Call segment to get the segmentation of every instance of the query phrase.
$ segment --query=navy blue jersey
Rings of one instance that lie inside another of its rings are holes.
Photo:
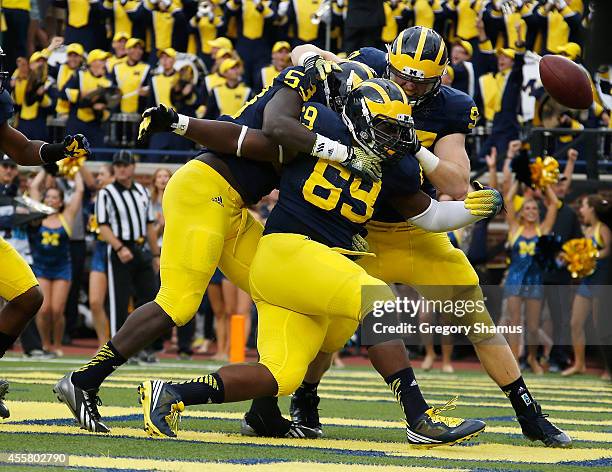
[[[448,135],[457,133],[470,135],[479,117],[478,109],[470,96],[458,90],[442,85],[439,92],[425,103],[414,108],[412,114],[420,143],[432,151],[438,140]],[[378,75],[386,74],[387,64],[387,54],[375,48],[367,47],[350,54],[349,59],[361,62],[373,68]],[[374,220],[389,222],[399,222],[405,220],[392,208],[382,204],[374,216]],[[435,189],[426,179],[422,189],[433,198],[436,196]]]
[[[14,109],[13,102],[9,93],[5,88],[0,95],[0,125],[5,123],[12,117],[14,113]]]
[[[283,70],[271,85],[265,88],[257,95],[250,100],[232,116],[222,115],[218,120],[229,121],[255,129],[262,129],[264,111],[267,104],[274,96],[278,90],[288,87],[295,89],[305,101],[314,96],[316,91],[312,88],[307,87],[304,80],[303,67],[291,67]],[[230,155],[219,155],[224,159],[242,191],[246,204],[254,204],[278,186],[279,179],[278,174],[272,163],[254,161]]]
[[[375,207],[382,198],[403,194],[409,194],[418,191],[420,184],[420,175],[418,163],[413,156],[407,156],[397,162],[386,167],[380,182],[372,183],[355,176],[340,164],[301,154],[291,163],[283,167],[280,183],[279,200],[267,221],[265,233],[292,233],[303,234],[327,246],[351,249],[353,236],[358,233],[365,233],[363,226],[373,215]],[[352,145],[351,134],[339,115],[322,104],[307,101],[302,109],[301,122],[311,130],[346,145]]]

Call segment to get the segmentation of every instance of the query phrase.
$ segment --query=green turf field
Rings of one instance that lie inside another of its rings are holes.
[[[456,416],[479,418],[487,422],[487,430],[467,445],[421,450],[410,449],[405,442],[400,409],[382,381],[371,369],[350,368],[330,371],[318,389],[322,398],[320,409],[326,438],[316,440],[246,438],[239,435],[239,421],[247,407],[246,403],[187,408],[176,440],[149,439],[142,430],[141,411],[137,401],[136,385],[147,378],[188,379],[215,369],[212,363],[170,361],[148,368],[126,366],[114,374],[100,391],[104,405],[99,409],[112,431],[110,435],[96,435],[77,429],[66,406],[57,402],[51,390],[57,379],[83,361],[68,359],[35,363],[10,358],[0,361],[0,377],[12,382],[8,400],[12,415],[10,419],[0,422],[0,452],[66,453],[70,455],[70,467],[76,470],[186,470],[344,471],[379,470],[386,472],[411,467],[420,470],[585,470],[612,470],[612,388],[592,375],[564,380],[556,374],[543,377],[526,376],[528,385],[554,421],[575,439],[574,448],[569,450],[546,449],[523,438],[506,399],[496,386],[483,374],[474,372],[452,374],[417,372],[422,389],[431,404],[441,405],[454,395],[460,395]],[[283,412],[288,411],[288,399],[281,399]],[[10,470],[34,470],[10,464]],[[52,470],[67,470],[63,466]]]

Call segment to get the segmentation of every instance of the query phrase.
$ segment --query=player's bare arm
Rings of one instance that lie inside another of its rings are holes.
[[[68,157],[86,157],[90,154],[88,142],[83,135],[67,135],[62,143],[58,143],[50,144],[43,141],[31,140],[5,122],[0,127],[0,148],[16,162],[21,165],[28,166],[32,166],[56,162]]]
[[[304,44],[298,46],[294,48],[291,54],[292,63],[295,65],[303,65],[299,62],[301,57],[303,63],[304,54],[315,54],[320,56],[324,59],[338,63],[343,59],[329,51],[323,50],[312,44]]]
[[[465,135],[458,133],[453,133],[442,138],[437,142],[434,148],[434,153],[439,159],[438,163],[431,172],[424,171],[431,183],[440,191],[449,195],[457,200],[463,199],[469,191],[470,161],[465,148]],[[422,158],[417,157],[423,167]]]

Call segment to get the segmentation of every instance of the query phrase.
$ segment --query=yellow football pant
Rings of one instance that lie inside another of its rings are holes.
[[[471,300],[475,302],[484,299],[477,275],[463,252],[453,246],[445,233],[431,233],[406,223],[398,224],[371,222],[367,225],[368,233],[367,239],[369,250],[377,256],[361,258],[358,262],[369,274],[388,283],[399,283],[412,286],[425,298],[441,300]],[[476,323],[483,323],[488,326],[494,325],[488,311],[474,311],[461,317],[450,315],[449,320],[453,325],[472,326]],[[470,340],[475,343],[492,337],[494,333],[483,333],[475,334],[471,329]]]
[[[302,235],[294,234],[270,234],[262,237],[251,265],[250,280],[251,293],[258,309],[258,350],[261,363],[269,369],[278,383],[278,396],[292,393],[301,383],[309,364],[321,349],[332,352],[327,342],[328,327],[336,318],[356,327],[361,319],[372,310],[374,300],[395,300],[393,292],[385,283],[371,276],[357,264],[341,254]],[[353,333],[354,329],[342,338],[340,348]]]
[[[219,266],[225,276],[242,289],[249,291],[248,277],[250,265],[264,227],[248,213],[238,192],[231,187],[227,181],[208,165],[198,160],[192,160],[178,170],[169,181],[162,202],[165,221],[164,237],[160,265],[161,288],[155,300],[172,319],[177,326],[183,326],[195,315],[215,268]]]
[[[38,282],[30,267],[22,258],[19,254],[7,241],[0,237],[0,298],[10,301],[24,293],[31,288],[38,285]]]

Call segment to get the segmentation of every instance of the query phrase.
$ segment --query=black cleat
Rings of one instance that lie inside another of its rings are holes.
[[[572,440],[568,434],[559,429],[547,419],[549,414],[543,414],[540,405],[536,402],[534,402],[535,413],[528,416],[522,415],[517,417],[523,433],[529,440],[534,441],[541,440],[547,447],[562,448],[572,448]]]
[[[240,431],[242,435],[253,437],[301,438],[316,439],[320,437],[319,432],[298,423],[290,421],[281,416],[273,420],[267,417],[265,418],[256,412],[248,411],[241,422]]]
[[[110,429],[105,424],[100,421],[101,417],[98,410],[98,406],[102,405],[97,389],[87,391],[78,387],[73,384],[71,378],[73,373],[69,373],[57,382],[53,390],[56,395],[58,400],[66,404],[72,413],[81,428],[92,432],[103,433],[109,433]]]
[[[293,421],[298,424],[306,427],[316,432],[318,438],[323,436],[322,426],[320,422],[318,411],[318,406],[320,399],[316,392],[306,391],[301,387],[291,396],[290,410],[290,414]]]
[[[0,379],[0,417],[5,419],[10,417],[10,413],[8,408],[3,401],[5,396],[8,392],[9,388],[9,384],[8,381]]]
[[[440,446],[451,446],[455,444],[467,441],[475,437],[484,430],[486,425],[483,421],[442,416],[441,412],[455,409],[455,403],[457,396],[448,402],[444,406],[437,408],[431,408],[424,413],[416,422],[413,426],[407,425],[406,429],[408,442],[413,448],[430,448]]]
[[[176,437],[180,421],[180,415],[184,410],[185,406],[179,394],[167,383],[160,380],[149,381],[144,382],[138,387],[139,401],[142,405],[144,418],[144,429],[147,434],[152,437],[164,438],[169,437]]]

